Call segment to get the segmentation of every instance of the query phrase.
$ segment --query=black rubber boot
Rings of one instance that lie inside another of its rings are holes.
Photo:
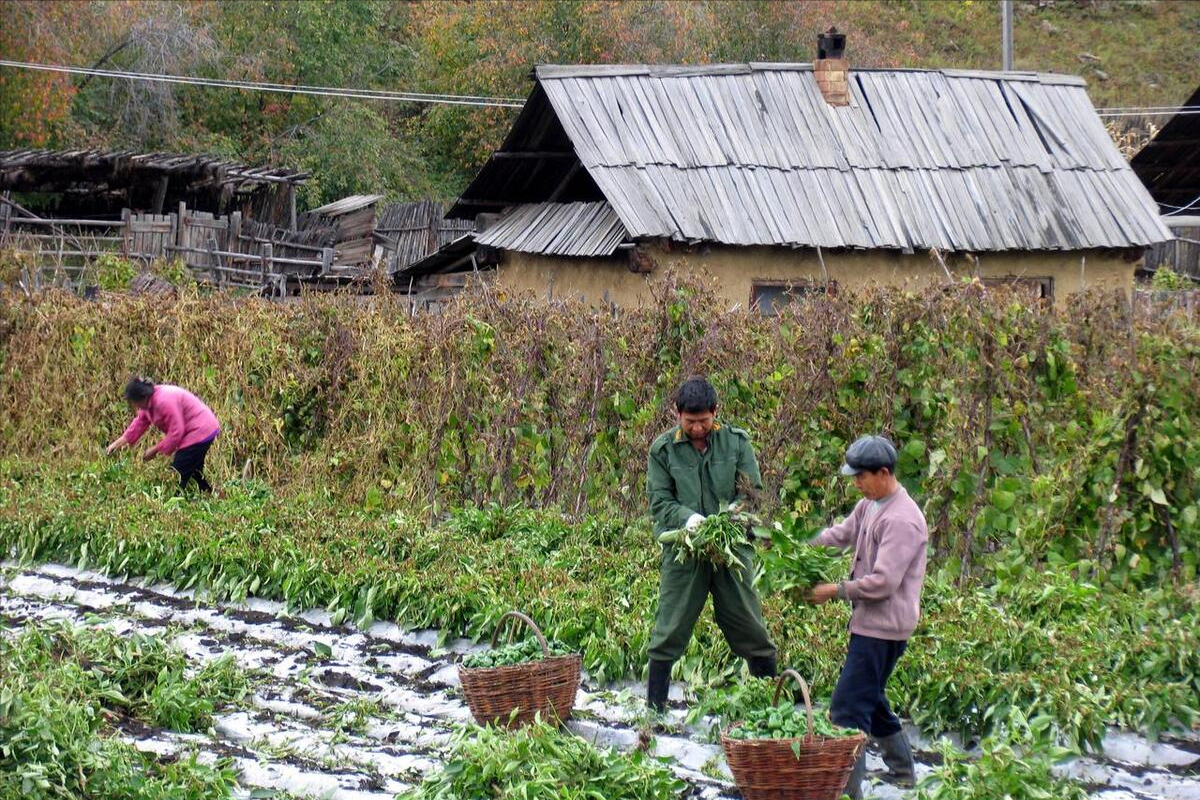
[[[751,676],[760,678],[765,677],[771,678],[776,677],[777,669],[777,662],[775,657],[752,657],[747,660],[748,668]]]
[[[861,800],[863,796],[862,791],[862,784],[866,777],[866,750],[864,749],[852,768],[844,793],[848,797],[852,800]]]
[[[648,671],[647,698],[647,707],[656,712],[661,713],[665,711],[669,691],[671,670],[674,662],[650,660]]]
[[[875,739],[881,750],[884,763],[888,771],[888,781],[903,787],[911,787],[915,781],[915,764],[910,745],[903,731],[892,735]]]

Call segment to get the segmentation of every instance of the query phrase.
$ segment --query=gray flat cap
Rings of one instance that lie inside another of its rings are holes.
[[[868,435],[858,439],[849,446],[846,452],[845,461],[841,469],[841,475],[852,476],[866,470],[874,471],[883,468],[887,468],[894,473],[897,457],[897,452],[891,441],[885,437]]]

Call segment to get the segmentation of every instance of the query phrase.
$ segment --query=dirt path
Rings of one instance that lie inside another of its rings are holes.
[[[163,585],[147,586],[53,565],[22,569],[9,565],[0,577],[0,622],[14,628],[29,620],[55,618],[153,634],[171,630],[175,640],[197,664],[229,653],[261,678],[245,708],[217,715],[213,735],[183,735],[131,725],[123,733],[140,748],[165,755],[193,748],[208,758],[233,757],[247,791],[258,788],[346,800],[386,800],[437,766],[455,725],[471,718],[457,687],[456,660],[478,646],[458,640],[438,649],[436,632],[406,632],[391,624],[377,623],[365,631],[331,624],[323,612],[287,613],[281,604],[254,600],[241,604],[207,603]],[[1131,734],[1114,733],[1107,738],[1103,757],[1078,759],[1064,770],[1093,788],[1093,796],[1105,800],[1200,800],[1200,736],[1153,744]],[[592,741],[625,749],[637,746],[638,686],[597,687],[585,681],[570,729]],[[737,798],[716,745],[704,742],[697,731],[656,737],[656,753],[673,758],[672,769],[691,786],[691,798]],[[882,783],[874,789],[879,798],[902,798],[910,795]],[[929,745],[918,739],[922,774],[929,772]]]

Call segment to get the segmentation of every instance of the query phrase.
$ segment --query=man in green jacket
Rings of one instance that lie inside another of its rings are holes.
[[[647,477],[649,500],[656,534],[685,527],[695,529],[707,516],[746,499],[746,490],[761,491],[760,471],[747,432],[716,422],[717,395],[711,384],[703,378],[693,378],[684,383],[675,397],[679,425],[659,436],[650,446]],[[660,593],[657,617],[649,647],[647,703],[652,710],[665,710],[672,664],[685,652],[696,622],[710,593],[713,597],[715,618],[733,652],[746,659],[752,676],[775,676],[777,654],[763,622],[760,601],[752,585],[753,549],[749,541],[739,549],[740,566],[719,567],[697,558],[676,563],[673,545],[664,545],[660,571]]]

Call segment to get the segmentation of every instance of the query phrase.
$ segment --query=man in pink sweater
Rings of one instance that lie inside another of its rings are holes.
[[[895,477],[896,451],[890,440],[880,436],[864,436],[847,449],[842,475],[853,476],[857,488],[864,496],[845,520],[821,532],[812,543],[854,550],[854,559],[848,579],[836,584],[818,584],[811,592],[811,601],[819,604],[838,598],[852,604],[849,650],[831,700],[830,713],[834,724],[862,730],[878,743],[893,780],[902,785],[913,785],[915,770],[911,749],[896,715],[892,711],[885,694],[886,684],[919,620],[920,596],[926,569],[927,526],[923,513]],[[865,752],[855,765],[845,792],[852,798],[860,798],[865,771]]]
[[[158,455],[173,456],[172,466],[180,476],[180,488],[184,490],[193,478],[202,492],[209,493],[213,490],[203,475],[204,462],[208,451],[221,430],[217,419],[209,407],[187,390],[167,384],[156,385],[149,381],[135,377],[125,386],[125,398],[136,411],[136,415],[125,431],[107,447],[107,453],[112,453],[124,447],[133,447],[152,424],[165,434],[162,439],[144,452],[143,459],[148,461]]]

